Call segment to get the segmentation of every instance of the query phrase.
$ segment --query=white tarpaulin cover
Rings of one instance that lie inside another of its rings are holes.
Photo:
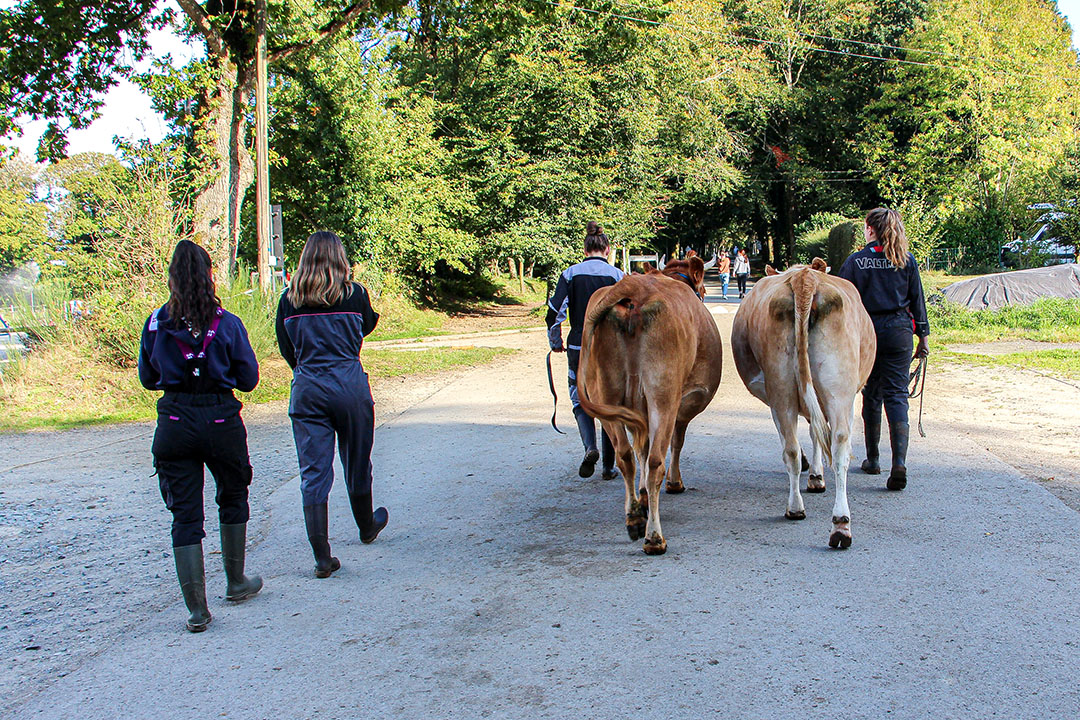
[[[991,274],[958,282],[944,288],[943,292],[947,300],[966,306],[970,309],[997,309],[1010,304],[1029,304],[1043,297],[1080,298],[1080,264],[1065,264],[1046,267]]]

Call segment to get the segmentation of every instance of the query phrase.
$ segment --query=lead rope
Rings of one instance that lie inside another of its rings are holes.
[[[918,358],[918,364],[914,370],[909,374],[909,399],[913,399],[918,398],[920,401],[919,405],[918,428],[921,437],[926,438],[922,423],[923,407],[923,398],[925,387],[925,381],[927,366],[927,357]]]
[[[551,424],[555,431],[561,434],[567,434],[558,428],[556,423],[557,405],[558,398],[556,392],[554,384],[551,362],[551,351],[549,351],[546,357],[547,374],[549,383],[549,389],[553,398],[553,413],[551,419]]]

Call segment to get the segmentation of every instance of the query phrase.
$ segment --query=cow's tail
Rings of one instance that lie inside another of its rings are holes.
[[[610,321],[617,331],[630,336],[634,335],[643,325],[640,305],[632,298],[610,292],[586,316],[583,331],[583,340],[577,376],[578,398],[581,407],[592,417],[603,420],[622,422],[634,435],[635,445],[643,447],[648,435],[648,423],[644,415],[630,408],[591,401],[585,383],[596,328],[601,322]]]
[[[809,416],[812,439],[822,448],[831,465],[831,430],[823,413],[813,381],[809,358],[809,328],[812,306],[819,282],[815,272],[807,268],[796,273],[791,282],[794,299],[795,344],[796,356],[796,378],[802,403],[806,408]]]

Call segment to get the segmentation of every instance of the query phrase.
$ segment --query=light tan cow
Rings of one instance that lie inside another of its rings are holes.
[[[850,513],[847,502],[846,487],[855,396],[865,384],[873,365],[876,351],[876,338],[871,320],[855,287],[849,281],[825,274],[825,262],[815,258],[813,266],[796,266],[758,281],[743,301],[735,317],[731,343],[737,370],[748,390],[769,406],[783,445],[783,459],[790,480],[786,517],[795,521],[806,517],[799,489],[800,449],[796,433],[799,414],[809,420],[813,449],[807,492],[825,492],[821,457],[823,452],[833,468],[836,489],[829,546],[844,549],[851,545]]]
[[[591,416],[600,420],[614,445],[618,465],[624,479],[626,526],[631,541],[644,537],[643,550],[648,554],[662,554],[667,550],[659,518],[659,489],[665,474],[664,462],[670,445],[672,455],[666,490],[671,493],[683,492],[680,457],[688,422],[706,408],[720,384],[723,345],[714,320],[702,302],[704,265],[699,257],[667,263],[662,274],[654,270],[642,275],[628,275],[616,284],[594,292],[587,309],[578,374],[578,388],[581,407]],[[642,472],[636,493],[634,485],[637,467]]]

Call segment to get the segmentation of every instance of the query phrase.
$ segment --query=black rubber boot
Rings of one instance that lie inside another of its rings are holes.
[[[890,475],[887,481],[887,490],[898,491],[905,489],[907,484],[906,463],[906,457],[909,439],[909,422],[890,424],[890,435],[892,454],[892,467]]]
[[[862,463],[861,467],[864,473],[874,475],[881,474],[879,455],[879,447],[881,427],[881,412],[880,407],[874,412],[870,412],[864,402],[863,414],[864,434],[867,457]]]
[[[388,522],[388,510],[383,506],[373,511],[373,501],[371,493],[361,494],[350,494],[350,501],[354,517],[359,530],[359,535],[362,543],[367,544],[374,542],[381,530],[385,528]]]
[[[579,476],[583,478],[591,477],[594,473],[596,463],[601,457],[596,445],[596,432],[594,419],[584,412],[581,408],[577,407],[574,411],[581,439],[585,448],[585,455],[579,467]]]
[[[304,512],[308,538],[316,559],[315,574],[316,578],[326,578],[341,567],[339,560],[332,556],[328,539],[328,507],[326,503],[316,505],[304,506]]]
[[[208,610],[205,589],[205,576],[202,544],[189,545],[173,548],[177,574],[186,606],[191,614],[185,626],[192,634],[204,631],[213,618]]]
[[[261,577],[255,575],[248,577],[244,575],[246,547],[246,522],[237,524],[220,524],[220,531],[223,563],[227,581],[226,600],[236,602],[245,600],[255,595],[261,590],[263,583]]]
[[[605,431],[602,431],[601,436],[602,462],[602,474],[601,476],[603,480],[612,480],[618,477],[617,473],[614,468],[615,464],[615,452],[613,444]]]

